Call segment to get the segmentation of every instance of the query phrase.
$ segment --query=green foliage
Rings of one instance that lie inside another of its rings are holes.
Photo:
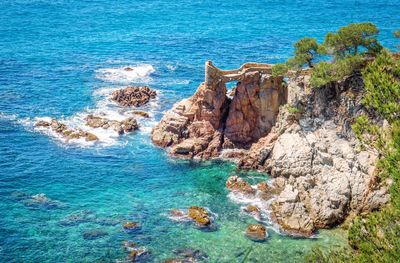
[[[329,53],[334,55],[336,59],[344,58],[348,55],[358,55],[364,49],[366,53],[373,54],[380,51],[382,47],[379,43],[376,37],[379,32],[378,28],[374,24],[369,22],[364,23],[357,23],[351,24],[341,28],[335,33],[332,32],[327,34],[325,38],[324,45]]]
[[[394,35],[395,37],[400,39],[400,30],[398,30],[394,32]],[[400,50],[400,45],[398,46],[397,46]]]
[[[272,74],[274,77],[278,76],[282,76],[286,75],[286,74],[289,69],[286,63],[281,63],[279,64],[274,64],[272,68]]]
[[[291,106],[289,107],[288,108],[288,112],[292,114],[302,113],[303,111],[301,109]]]
[[[374,125],[367,115],[360,115],[353,124],[352,128],[357,137],[364,143],[374,148],[380,153],[381,157],[377,165],[377,176],[376,181],[383,183],[387,180],[392,181],[389,188],[391,200],[389,204],[382,209],[365,215],[357,216],[350,225],[348,231],[348,240],[353,251],[333,249],[325,251],[315,247],[306,258],[306,262],[355,262],[359,263],[374,262],[399,262],[400,256],[400,120],[399,116],[400,112],[400,65],[388,51],[384,51],[362,71],[365,87],[365,93],[362,102],[365,106],[387,120],[388,124],[383,126]]]
[[[400,65],[399,61],[394,60],[388,51],[383,51],[368,67],[363,70],[363,76],[366,92],[362,102],[365,106],[376,111],[389,121],[392,121],[400,117]]]
[[[312,87],[319,87],[327,84],[334,81],[338,81],[351,74],[355,71],[360,69],[363,61],[361,56],[351,56],[349,55],[342,59],[338,60],[334,63],[330,63],[322,61],[315,66],[313,70],[310,82],[311,82]]]
[[[294,46],[295,50],[295,58],[294,56],[295,63],[297,63],[299,67],[304,67],[302,66],[306,65],[311,68],[313,67],[315,61],[314,61],[318,55],[319,46],[317,42],[316,38],[310,38],[306,37],[296,42]]]

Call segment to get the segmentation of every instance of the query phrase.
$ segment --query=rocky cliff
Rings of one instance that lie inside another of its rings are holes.
[[[375,152],[364,150],[351,132],[351,124],[355,116],[365,111],[360,102],[363,91],[363,82],[360,75],[351,76],[342,81],[329,84],[317,89],[311,89],[309,85],[309,74],[294,74],[285,85],[282,79],[261,71],[245,72],[236,87],[232,99],[227,96],[224,82],[215,82],[211,85],[202,84],[193,96],[176,104],[163,118],[153,131],[152,138],[156,144],[164,147],[171,146],[171,154],[179,156],[205,158],[217,157],[236,158],[239,168],[265,170],[274,178],[272,186],[267,189],[271,194],[266,194],[259,191],[243,192],[241,194],[272,198],[272,202],[266,202],[264,207],[259,207],[273,220],[281,226],[282,231],[292,234],[310,236],[316,229],[332,227],[342,222],[350,215],[376,209],[389,200],[385,182],[380,182],[374,174],[378,156]]]
[[[269,74],[258,71],[245,72],[240,75],[241,80],[233,91],[233,97],[229,99],[224,81],[215,81],[201,84],[193,96],[175,104],[171,110],[167,112],[160,122],[154,129],[152,133],[152,139],[155,144],[163,147],[170,146],[172,154],[184,157],[196,157],[204,159],[219,156],[221,150],[237,148],[243,149],[248,148],[251,144],[267,134],[275,124],[280,105],[286,103],[287,97],[287,90],[281,77],[273,77]]]

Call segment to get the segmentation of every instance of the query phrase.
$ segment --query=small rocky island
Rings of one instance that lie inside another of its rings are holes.
[[[259,196],[267,200],[272,199],[268,207],[259,208],[272,211],[271,219],[279,224],[283,232],[294,235],[307,236],[313,235],[317,229],[333,227],[343,222],[349,217],[378,208],[387,202],[389,198],[387,188],[374,174],[378,156],[375,151],[363,149],[351,130],[350,125],[355,117],[365,112],[365,108],[359,103],[363,89],[363,82],[359,74],[354,74],[340,81],[333,82],[314,90],[310,86],[310,73],[306,70],[295,72],[286,81],[280,76],[273,76],[270,64],[247,63],[235,70],[220,70],[209,61],[205,64],[205,80],[199,87],[193,96],[177,103],[164,116],[158,125],[153,129],[152,140],[157,145],[169,148],[171,154],[176,157],[201,159],[222,158],[236,161],[240,169],[255,169],[268,172],[273,178],[273,185],[252,186],[241,178],[229,178],[227,184],[228,189],[249,196]],[[229,96],[225,84],[231,81],[239,81]]]
[[[131,115],[122,120],[108,119],[103,112],[98,115],[92,114],[87,114],[84,118],[84,126],[89,129],[97,129],[110,130],[119,135],[127,134],[139,129],[140,125],[134,116],[139,116],[143,118],[149,118],[149,114],[143,111],[135,110],[129,113]],[[115,102],[119,107],[128,108],[134,107],[135,108],[145,105],[152,99],[156,98],[156,91],[147,86],[129,86],[125,88],[116,90],[110,96],[109,100]],[[99,137],[91,131],[91,132],[78,128],[70,127],[62,121],[54,119],[50,121],[44,120],[40,120],[35,123],[35,128],[50,130],[62,137],[67,142],[74,140],[83,139],[88,142],[94,142],[99,141]]]

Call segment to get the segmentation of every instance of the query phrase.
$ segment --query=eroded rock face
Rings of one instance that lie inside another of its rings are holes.
[[[111,99],[119,104],[119,105],[124,106],[133,106],[138,107],[143,105],[149,102],[150,100],[151,99],[156,97],[156,91],[152,90],[147,86],[138,87],[140,86],[129,86],[129,87],[122,89],[114,91],[111,96]]]
[[[244,75],[243,81],[239,83],[232,100],[225,95],[227,91],[224,82],[219,82],[208,85],[201,84],[194,95],[175,104],[171,110],[166,113],[160,122],[153,130],[152,139],[155,144],[164,147],[171,146],[171,153],[178,156],[191,158],[195,157],[205,159],[218,156],[223,149],[246,147],[252,142],[266,135],[274,124],[280,105],[286,101],[286,89],[282,84],[282,78],[275,78],[268,74],[257,72],[251,72]]]
[[[299,117],[289,113],[287,108],[283,108],[279,114],[277,123],[270,133],[252,146],[248,153],[239,163],[241,167],[258,169],[267,171],[274,177],[279,179],[279,183],[284,189],[272,203],[273,217],[287,233],[310,236],[315,229],[332,227],[342,222],[348,215],[375,209],[388,201],[387,188],[375,181],[374,168],[377,158],[376,152],[360,150],[360,146],[351,131],[350,124],[352,119],[363,110],[358,101],[361,97],[362,83],[357,75],[340,83],[333,84],[314,90],[307,90],[307,78],[300,76],[289,83],[289,94],[292,88],[295,94],[289,95],[289,101],[304,111]]]
[[[234,90],[233,99],[227,98],[225,85],[220,83],[207,86],[201,85],[193,96],[176,104],[163,118],[153,131],[152,138],[156,144],[164,147],[171,146],[171,153],[178,156],[195,157],[204,159],[220,156],[222,149],[224,157],[239,158],[239,168],[265,170],[275,179],[272,188],[265,184],[253,187],[239,177],[230,177],[226,185],[229,190],[252,195],[256,190],[256,195],[270,204],[272,212],[271,216],[281,227],[284,232],[295,235],[310,236],[318,228],[328,228],[339,224],[345,220],[347,216],[376,209],[388,201],[387,187],[376,179],[375,167],[378,156],[373,150],[361,150],[360,145],[351,130],[351,124],[354,118],[365,111],[360,102],[363,90],[363,82],[360,75],[351,76],[339,82],[335,82],[313,90],[309,84],[310,75],[304,74],[295,75],[288,81],[288,96],[280,80],[257,72],[252,72],[247,74]],[[287,98],[288,104],[280,107],[278,111],[279,106],[285,103]]]
[[[274,125],[279,111],[279,106],[286,103],[286,89],[282,87],[282,78],[274,78],[268,75],[253,72],[248,74],[244,80],[237,85],[232,101],[230,104],[228,116],[226,122],[226,127],[224,132],[225,138],[236,144],[243,145],[253,142],[266,135]]]

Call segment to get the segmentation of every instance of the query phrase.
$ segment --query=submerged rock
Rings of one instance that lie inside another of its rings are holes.
[[[149,254],[149,253],[145,248],[141,247],[136,247],[138,248],[132,248],[132,249],[129,253],[127,257],[128,261],[131,262],[135,262],[141,258]]]
[[[59,224],[63,226],[73,226],[78,225],[84,223],[92,222],[94,218],[94,213],[90,210],[81,210],[83,211],[78,211],[70,214],[65,217],[59,221]]]
[[[202,226],[208,226],[211,224],[211,220],[209,215],[207,211],[204,208],[196,206],[193,206],[189,208],[188,214],[189,218],[193,219],[196,223],[197,225]]]
[[[244,194],[255,194],[255,189],[253,189],[249,183],[248,183],[243,179],[237,176],[230,176],[227,181],[226,183],[226,187],[231,191],[238,192]]]
[[[59,201],[48,198],[44,193],[40,193],[40,194],[33,195],[26,198],[20,200],[24,205],[31,208],[42,209],[62,209],[67,207],[67,205]]]
[[[83,238],[87,240],[92,240],[100,238],[105,236],[109,234],[105,231],[101,229],[91,229],[93,230],[88,230],[83,232]]]
[[[149,102],[149,100],[156,97],[156,91],[151,89],[147,86],[129,86],[129,87],[122,89],[114,91],[111,96],[111,99],[119,104],[119,105],[124,106],[133,106],[138,107],[143,105]]]
[[[37,127],[48,128],[65,138],[67,140],[84,138],[87,141],[97,141],[98,137],[95,135],[91,133],[84,131],[80,129],[73,129],[68,127],[63,123],[62,123],[57,120],[54,119],[49,122],[43,121],[39,121],[34,125]]]
[[[178,257],[177,259],[173,259],[176,262],[202,262],[207,261],[208,257],[207,254],[202,251],[198,249],[188,248],[179,248],[181,249],[177,249],[173,250],[174,254]],[[170,261],[173,262],[175,262],[174,261]]]
[[[247,227],[246,234],[247,237],[254,241],[263,241],[266,239],[267,235],[266,229],[263,225],[257,224],[252,224]]]
[[[123,246],[125,250],[129,252],[135,249],[136,247],[137,249],[138,244],[134,242],[128,241],[123,241]]]

